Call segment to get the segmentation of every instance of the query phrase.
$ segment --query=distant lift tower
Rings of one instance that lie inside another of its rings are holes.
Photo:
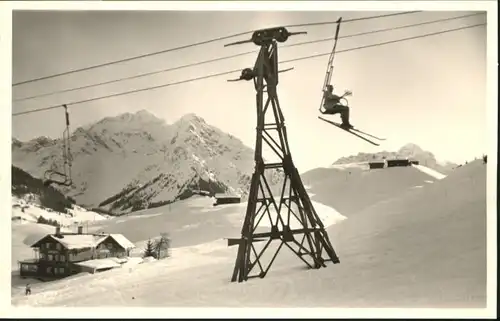
[[[247,68],[242,71],[240,78],[230,81],[253,80],[256,92],[257,120],[255,154],[255,170],[252,176],[247,208],[240,239],[228,239],[228,246],[239,245],[231,282],[241,282],[253,277],[265,277],[283,245],[287,247],[310,268],[315,269],[326,267],[325,261],[340,262],[335,252],[322,223],[314,208],[292,159],[289,148],[283,114],[277,96],[278,72],[278,49],[277,42],[283,43],[292,35],[305,33],[306,32],[291,33],[283,27],[255,31],[250,40],[233,43],[226,46],[252,42],[260,48],[254,68]],[[284,173],[283,183],[279,191],[279,199],[275,198],[271,187],[265,174],[273,170]],[[279,157],[279,162],[265,162],[262,155],[263,142]],[[279,244],[268,262],[264,262],[264,252],[272,252],[270,245],[277,240]],[[267,229],[259,225],[265,215],[269,221]],[[253,275],[250,274],[256,266],[260,271]],[[264,246],[257,251],[257,242]],[[291,220],[295,220],[297,224],[291,224]],[[267,97],[264,103],[264,92]],[[266,113],[270,120],[266,121]]]

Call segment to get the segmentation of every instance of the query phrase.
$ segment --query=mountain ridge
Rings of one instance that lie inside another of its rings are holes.
[[[57,187],[63,194],[73,197],[78,203],[87,207],[98,208],[108,213],[121,214],[131,211],[164,204],[189,197],[199,190],[207,190],[214,193],[236,193],[246,197],[254,167],[254,151],[240,140],[206,123],[204,119],[192,113],[186,114],[172,124],[168,124],[147,111],[142,110],[135,113],[126,113],[113,117],[106,117],[94,123],[76,128],[70,136],[71,153],[73,160],[72,172],[73,188]],[[62,140],[40,136],[25,143],[13,138],[12,145],[12,163],[36,177],[43,177],[43,173],[54,166],[60,170],[62,165]],[[271,181],[278,182],[276,171],[268,174]]]
[[[331,165],[339,165],[352,163],[373,162],[394,159],[407,159],[419,161],[419,164],[428,167],[444,174],[450,173],[453,169],[457,167],[457,164],[450,162],[442,162],[438,161],[433,153],[424,150],[416,144],[412,143],[407,143],[398,150],[396,151],[383,151],[375,153],[365,153],[361,152],[356,155],[352,155],[339,158]]]

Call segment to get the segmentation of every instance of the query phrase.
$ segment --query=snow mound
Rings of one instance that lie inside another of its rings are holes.
[[[143,258],[142,261],[143,263],[147,263],[156,261],[156,259],[154,257],[150,256]]]

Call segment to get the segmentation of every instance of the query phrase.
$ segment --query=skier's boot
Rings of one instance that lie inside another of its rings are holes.
[[[340,126],[341,128],[346,129],[351,129],[355,127],[353,126],[349,123],[345,123],[343,122]]]

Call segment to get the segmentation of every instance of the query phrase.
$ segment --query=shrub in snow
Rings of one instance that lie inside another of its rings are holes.
[[[37,223],[41,224],[45,224],[54,226],[58,227],[61,226],[60,223],[55,220],[49,219],[44,218],[46,217],[41,216],[37,218]]]

